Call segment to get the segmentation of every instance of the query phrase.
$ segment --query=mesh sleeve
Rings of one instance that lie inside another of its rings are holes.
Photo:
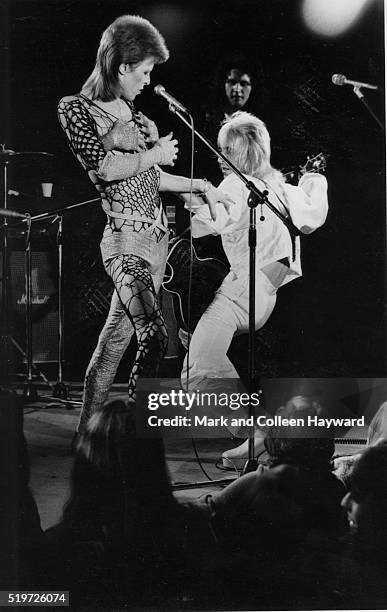
[[[141,172],[147,170],[156,164],[162,162],[162,151],[160,147],[156,146],[149,150],[141,153],[124,153],[112,151],[106,152],[93,117],[79,99],[64,100],[58,104],[58,118],[68,140],[71,149],[85,169],[97,172],[99,178],[107,182],[121,180],[132,177]]]
[[[67,102],[63,99],[58,106],[58,117],[72,150],[84,167],[89,170],[98,170],[99,166],[105,155],[105,151],[97,131],[97,127],[91,115],[80,101],[72,100]]]

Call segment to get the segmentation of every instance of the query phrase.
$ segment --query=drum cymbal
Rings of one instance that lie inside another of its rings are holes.
[[[14,156],[23,155],[21,156],[28,155],[40,155],[53,157],[55,155],[53,154],[48,152],[42,151],[22,151],[18,152],[10,149],[0,149],[0,160],[3,159],[7,159]]]

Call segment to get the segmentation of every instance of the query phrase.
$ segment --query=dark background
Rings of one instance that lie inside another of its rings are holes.
[[[346,376],[369,377],[385,376],[385,156],[384,135],[349,87],[335,87],[331,82],[332,73],[344,73],[348,78],[378,84],[379,92],[365,91],[366,99],[380,118],[384,118],[384,60],[383,1],[370,0],[355,24],[339,37],[326,38],[311,33],[302,22],[300,0],[271,0],[197,1],[189,3],[51,0],[2,2],[2,122],[0,141],[15,151],[46,151],[56,154],[53,158],[15,156],[9,165],[9,187],[33,196],[10,196],[9,208],[34,213],[95,197],[95,192],[70,152],[56,119],[56,104],[62,96],[78,92],[92,69],[101,33],[119,14],[134,13],[150,19],[165,36],[171,55],[167,63],[154,69],[151,84],[161,83],[198,116],[206,102],[216,63],[224,54],[237,49],[259,62],[264,76],[265,104],[255,110],[266,122],[272,135],[273,164],[281,169],[304,163],[306,156],[322,151],[326,157],[331,211],[324,227],[302,241],[304,277],[280,290],[277,308],[266,327],[257,334],[257,365],[264,376]],[[105,218],[97,205],[69,213],[64,222],[65,276],[65,345],[68,377],[81,379],[106,313],[110,286],[100,264],[98,246]],[[173,130],[179,137],[182,154],[177,170],[188,175],[190,134],[167,109],[167,104],[148,87],[135,104],[156,121],[162,134]],[[55,230],[49,223],[47,233],[35,237],[35,249],[48,251],[55,286]],[[247,368],[246,335],[233,342],[232,355],[242,375]],[[43,200],[38,192],[43,179],[55,182],[52,200]],[[205,167],[206,151],[199,146],[200,168]],[[21,248],[17,238],[13,248]]]

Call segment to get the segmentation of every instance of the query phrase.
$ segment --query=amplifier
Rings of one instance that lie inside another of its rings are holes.
[[[32,325],[32,354],[34,363],[57,361],[58,353],[58,297],[56,259],[52,252],[37,251],[31,253],[32,303],[31,307]],[[9,251],[8,315],[9,325],[8,333],[25,352],[26,349],[26,295],[25,272],[25,251]],[[2,259],[0,255],[0,262],[2,271]],[[2,288],[0,283],[0,294]],[[23,359],[22,354],[19,359]]]

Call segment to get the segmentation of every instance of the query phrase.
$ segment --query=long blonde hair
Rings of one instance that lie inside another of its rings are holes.
[[[285,180],[282,174],[271,166],[270,158],[271,154],[270,137],[269,133],[264,122],[253,114],[239,110],[223,123],[218,135],[218,145],[235,166],[243,173],[260,179],[272,186],[283,184]]]

